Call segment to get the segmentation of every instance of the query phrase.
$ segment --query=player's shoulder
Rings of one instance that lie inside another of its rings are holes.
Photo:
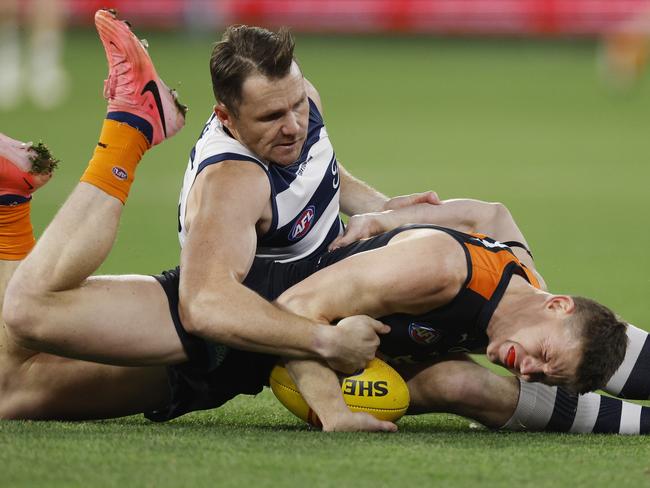
[[[252,188],[265,187],[269,186],[267,173],[264,167],[251,161],[245,161],[234,159],[225,159],[217,164],[207,166],[197,177],[197,184],[199,181],[223,190],[224,187],[235,187],[250,192]]]
[[[193,150],[191,157],[191,165],[196,168],[196,175],[200,174],[210,167],[217,165],[223,166],[223,163],[236,161],[246,163],[252,163],[263,171],[268,169],[266,163],[236,139],[226,132],[217,118],[214,116],[208,120],[198,141]]]

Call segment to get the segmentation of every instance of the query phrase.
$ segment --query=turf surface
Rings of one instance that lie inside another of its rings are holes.
[[[649,208],[648,177],[650,86],[646,81],[629,93],[611,93],[597,80],[593,43],[407,38],[302,38],[298,39],[298,54],[304,71],[320,91],[325,107],[325,118],[340,161],[355,174],[390,195],[434,188],[443,198],[471,197],[507,203],[528,237],[541,271],[554,291],[588,295],[604,302],[641,327],[646,327],[650,233],[646,221]],[[325,435],[308,431],[266,393],[254,400],[242,398],[217,411],[195,414],[165,425],[152,425],[138,418],[101,422],[71,423],[0,422],[0,486],[329,486],[439,485],[534,486],[599,485],[648,486],[650,478],[646,438],[528,434],[499,434],[470,428],[468,421],[445,415],[403,419],[399,435]],[[175,138],[150,152],[141,168],[125,213],[116,247],[101,271],[112,273],[153,273],[178,263],[175,204],[189,151],[213,104],[207,69],[211,38],[158,33],[148,36],[154,61],[170,86],[178,82],[182,100],[191,107],[187,128]],[[71,101],[60,110],[42,114],[28,104],[13,112],[0,113],[0,130],[15,138],[46,141],[62,162],[56,178],[34,199],[34,222],[39,233],[74,185],[93,149],[105,105],[100,95],[105,66],[100,43],[91,32],[70,33],[66,56],[74,86]]]

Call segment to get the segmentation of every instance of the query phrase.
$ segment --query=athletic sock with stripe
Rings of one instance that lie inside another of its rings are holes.
[[[628,323],[627,331],[628,339],[628,344],[625,357],[622,364],[617,371],[612,377],[604,389],[608,393],[621,398],[645,400],[650,398],[650,337],[647,332]]]
[[[613,433],[637,435],[650,433],[650,408],[630,402],[593,393],[578,395],[571,393],[560,387],[552,387],[538,383],[528,383],[520,380],[520,394],[516,410],[512,417],[501,429],[508,430],[545,431],[580,433]]]

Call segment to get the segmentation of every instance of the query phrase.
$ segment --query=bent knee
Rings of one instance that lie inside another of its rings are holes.
[[[449,408],[453,410],[462,405],[466,404],[468,400],[478,398],[482,393],[485,387],[480,378],[470,373],[464,368],[457,368],[452,365],[444,375],[444,379],[441,380],[437,394],[440,402]]]
[[[10,285],[7,289],[2,310],[2,317],[6,325],[7,331],[10,337],[20,346],[30,348],[40,341],[40,337],[44,331],[43,323],[46,316],[46,306],[43,298],[18,285]]]
[[[425,374],[419,375],[409,381],[409,387],[412,392],[412,402],[416,408],[421,409],[453,412],[464,411],[469,403],[481,402],[485,388],[483,373],[484,368],[469,360],[446,360],[433,365]]]

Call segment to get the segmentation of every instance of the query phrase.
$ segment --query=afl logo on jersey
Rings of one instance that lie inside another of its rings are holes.
[[[310,205],[298,216],[290,232],[288,237],[290,241],[296,241],[300,239],[306,235],[309,231],[314,221],[315,215],[315,207],[312,205]]]
[[[423,324],[415,323],[410,323],[408,330],[410,338],[415,342],[419,344],[426,345],[430,345],[436,342],[441,338],[442,334],[441,332],[435,329]]]
[[[123,181],[127,179],[128,177],[128,173],[122,168],[118,166],[113,166],[112,171],[113,175],[118,179]]]

